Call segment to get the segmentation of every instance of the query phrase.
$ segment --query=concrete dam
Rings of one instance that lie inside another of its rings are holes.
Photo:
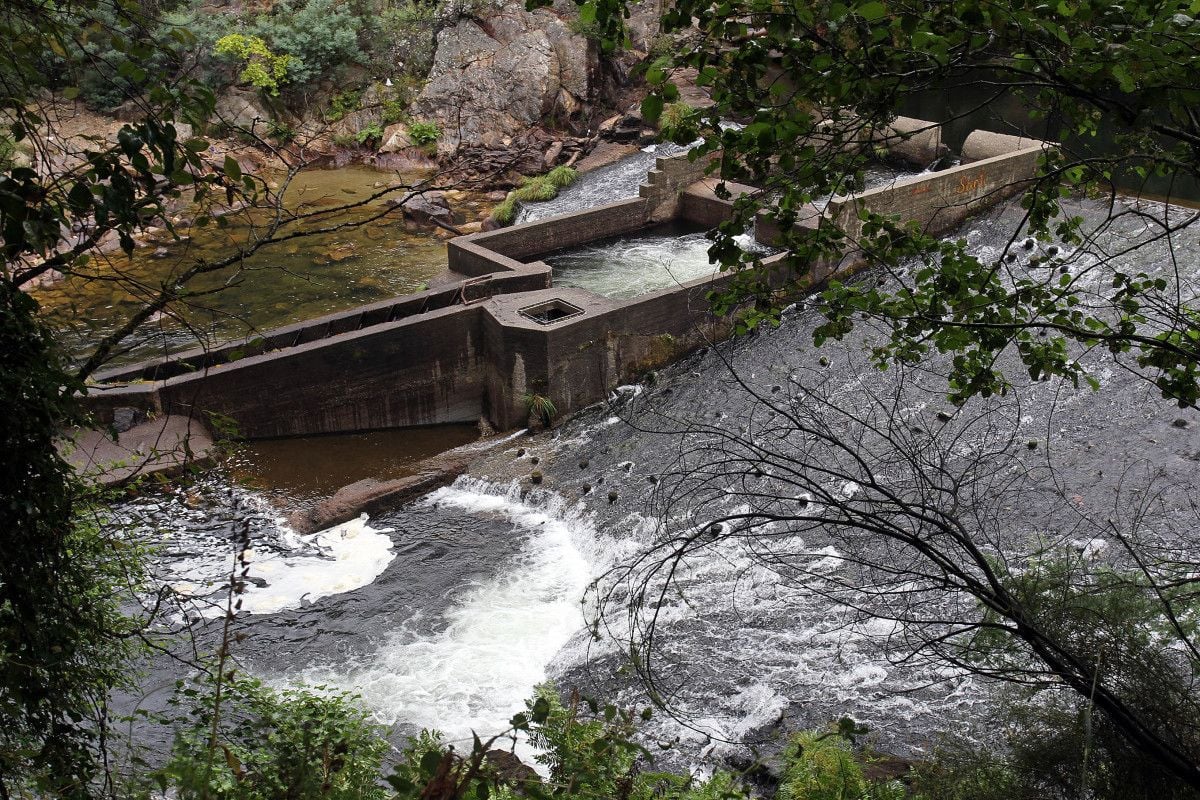
[[[733,201],[717,196],[715,178],[706,178],[707,159],[690,159],[687,152],[658,160],[635,197],[494,231],[456,237],[447,243],[447,260],[455,280],[444,286],[275,329],[215,348],[194,350],[97,374],[85,400],[102,423],[126,419],[183,417],[201,425],[211,418],[227,419],[240,437],[252,439],[390,429],[481,420],[502,431],[526,426],[533,398],[544,398],[560,417],[604,399],[613,389],[729,333],[729,320],[713,316],[707,295],[729,284],[729,273],[710,274],[630,298],[607,297],[584,289],[554,285],[548,254],[672,222],[711,228],[731,217]],[[948,233],[974,213],[1014,195],[1034,179],[1044,142],[979,131],[967,138],[958,166],[904,177],[877,188],[833,198],[801,215],[800,227],[837,224],[854,242],[861,209],[894,215],[931,233]],[[908,126],[897,148],[941,149],[939,126],[917,120],[897,120]],[[787,278],[813,285],[863,261],[851,248],[835,261],[810,265],[808,274]],[[760,220],[755,238],[770,245],[777,233]],[[754,188],[725,182],[733,198]],[[782,265],[785,253],[765,257],[765,266]]]

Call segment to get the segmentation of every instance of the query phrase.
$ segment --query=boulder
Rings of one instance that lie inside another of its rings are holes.
[[[229,89],[218,96],[215,107],[215,115],[220,121],[237,128],[253,131],[265,136],[267,123],[272,117],[262,106],[257,93],[236,89]]]
[[[517,0],[507,0],[483,22],[463,18],[439,32],[434,62],[428,81],[414,105],[417,116],[437,122],[443,133],[438,145],[440,154],[454,153],[462,144],[498,148],[505,147],[505,139],[515,137],[550,116],[561,122],[585,117],[594,92],[592,76],[598,67],[597,55],[584,37],[573,33],[560,16],[547,8],[529,12]]]
[[[400,205],[404,218],[420,224],[441,224],[449,225],[452,221],[452,214],[447,201],[441,192],[426,192],[406,199]]]
[[[378,152],[390,154],[400,152],[414,145],[408,134],[408,127],[402,123],[395,123],[384,129]]]
[[[518,756],[511,752],[492,748],[484,753],[484,757],[491,768],[499,779],[506,784],[520,786],[541,783],[541,777],[533,768],[523,763]]]
[[[655,137],[654,132],[643,120],[639,110],[636,106],[630,108],[625,114],[611,117],[603,121],[599,127],[599,137],[605,141],[612,142],[637,142],[645,138],[645,132],[649,130],[651,142]]]

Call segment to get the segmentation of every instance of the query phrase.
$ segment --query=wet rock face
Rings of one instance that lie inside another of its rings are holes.
[[[484,21],[463,18],[439,32],[435,58],[429,81],[415,104],[418,116],[437,122],[442,131],[439,153],[453,153],[462,145],[503,146],[504,141],[551,116],[561,123],[586,114],[593,95],[592,76],[597,68],[597,57],[585,38],[571,32],[566,22],[552,10],[525,11],[521,3],[507,2]]]

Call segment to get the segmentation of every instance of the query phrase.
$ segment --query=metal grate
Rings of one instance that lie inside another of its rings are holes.
[[[519,309],[521,315],[542,325],[551,325],[566,319],[574,317],[583,313],[583,309],[560,299],[556,299]]]

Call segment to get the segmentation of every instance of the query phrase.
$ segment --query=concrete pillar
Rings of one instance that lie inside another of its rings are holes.
[[[935,122],[905,117],[897,117],[885,130],[876,134],[876,143],[887,148],[890,156],[923,169],[949,154],[949,147],[942,142],[942,126]]]
[[[966,164],[1040,145],[1044,147],[1049,146],[1041,140],[981,130],[976,130],[967,137],[963,145],[961,157],[962,163]]]

